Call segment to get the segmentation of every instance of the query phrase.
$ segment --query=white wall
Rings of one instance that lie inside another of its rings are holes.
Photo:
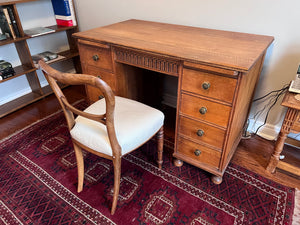
[[[154,21],[185,25],[225,30],[259,34],[275,36],[275,41],[269,49],[255,95],[255,98],[262,96],[270,91],[280,89],[284,84],[288,84],[295,76],[295,72],[300,62],[300,30],[298,30],[300,2],[299,0],[235,0],[188,0],[184,1],[176,0],[153,0],[149,1],[137,0],[74,0],[77,14],[79,27],[81,31],[133,18]],[[270,113],[267,126],[260,130],[261,134],[269,138],[274,138],[281,124],[284,109],[277,103],[276,107]],[[251,111],[250,118],[258,111],[263,108],[264,104],[253,104]],[[9,82],[5,82],[0,88],[0,96],[4,95],[1,91],[6,89],[5,86],[9,86]],[[20,4],[30,8],[39,2]],[[264,114],[256,122],[256,127],[264,121]],[[31,14],[33,20],[28,23],[40,22]],[[4,54],[0,46],[0,60]],[[40,12],[40,16],[47,15],[48,12]],[[48,4],[47,0],[43,0],[44,4]],[[31,16],[27,14],[26,19]]]

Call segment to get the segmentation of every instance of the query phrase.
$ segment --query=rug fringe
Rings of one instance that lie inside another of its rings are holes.
[[[295,225],[299,225],[300,223],[300,190],[296,188],[295,191],[295,203],[294,201],[295,206],[293,216],[292,224]]]

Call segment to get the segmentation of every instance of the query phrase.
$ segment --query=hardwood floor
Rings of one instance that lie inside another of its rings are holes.
[[[300,178],[277,169],[275,173],[273,174],[268,173],[265,169],[269,160],[270,156],[273,151],[274,141],[269,141],[257,136],[253,136],[249,139],[246,139],[241,141],[235,154],[232,160],[232,162],[241,166],[251,171],[253,171],[261,175],[284,185],[300,189]],[[57,100],[53,94],[44,99],[30,105],[1,119],[0,124],[1,133],[0,134],[0,140],[27,126],[61,109]],[[65,96],[67,96],[71,103],[75,102],[86,97],[85,96],[84,89],[79,86],[74,86],[64,89]],[[291,149],[294,151],[300,151],[299,149],[293,148]],[[286,146],[285,148],[292,148]]]

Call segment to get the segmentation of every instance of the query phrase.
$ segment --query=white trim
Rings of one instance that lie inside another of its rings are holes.
[[[22,89],[15,92],[11,94],[9,94],[2,99],[0,99],[0,105],[2,105],[18,98],[22,96],[32,92],[31,88],[29,87]],[[41,84],[41,87],[47,86],[48,84],[46,80],[45,80],[39,84]]]
[[[162,103],[168,106],[175,108],[177,107],[177,97],[173,95],[166,93],[163,94],[163,99]]]
[[[276,140],[281,128],[281,126],[269,124],[270,123],[266,123],[265,125],[260,128],[257,134],[258,135],[268,140]],[[248,130],[250,133],[255,133],[258,127],[262,125],[264,123],[261,121],[256,121],[252,119],[249,119],[249,123]]]

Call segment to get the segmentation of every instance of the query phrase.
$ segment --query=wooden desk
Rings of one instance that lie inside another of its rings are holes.
[[[123,96],[139,100],[143,74],[148,78],[149,71],[155,71],[159,74],[169,75],[178,78],[177,108],[174,157],[176,158],[175,165],[180,166],[184,161],[207,171],[213,174],[212,180],[216,183],[221,183],[223,174],[240,140],[258,78],[261,71],[265,54],[268,47],[273,42],[273,37],[215,30],[136,20],[131,20],[78,33],[73,36],[78,39],[79,52],[84,73],[99,75],[110,85],[117,95]],[[91,102],[96,101],[101,94],[92,88],[87,86],[87,95]],[[148,90],[156,89],[155,84],[148,83]]]
[[[299,166],[297,167],[284,162],[279,161],[279,158],[284,146],[285,141],[289,133],[299,133],[300,131],[300,101],[294,97],[298,94],[292,93],[287,91],[285,95],[281,104],[282,105],[287,107],[287,110],[282,126],[276,142],[275,145],[274,152],[271,157],[269,163],[266,170],[274,174],[276,167],[278,167],[296,175],[300,176],[300,168]]]

